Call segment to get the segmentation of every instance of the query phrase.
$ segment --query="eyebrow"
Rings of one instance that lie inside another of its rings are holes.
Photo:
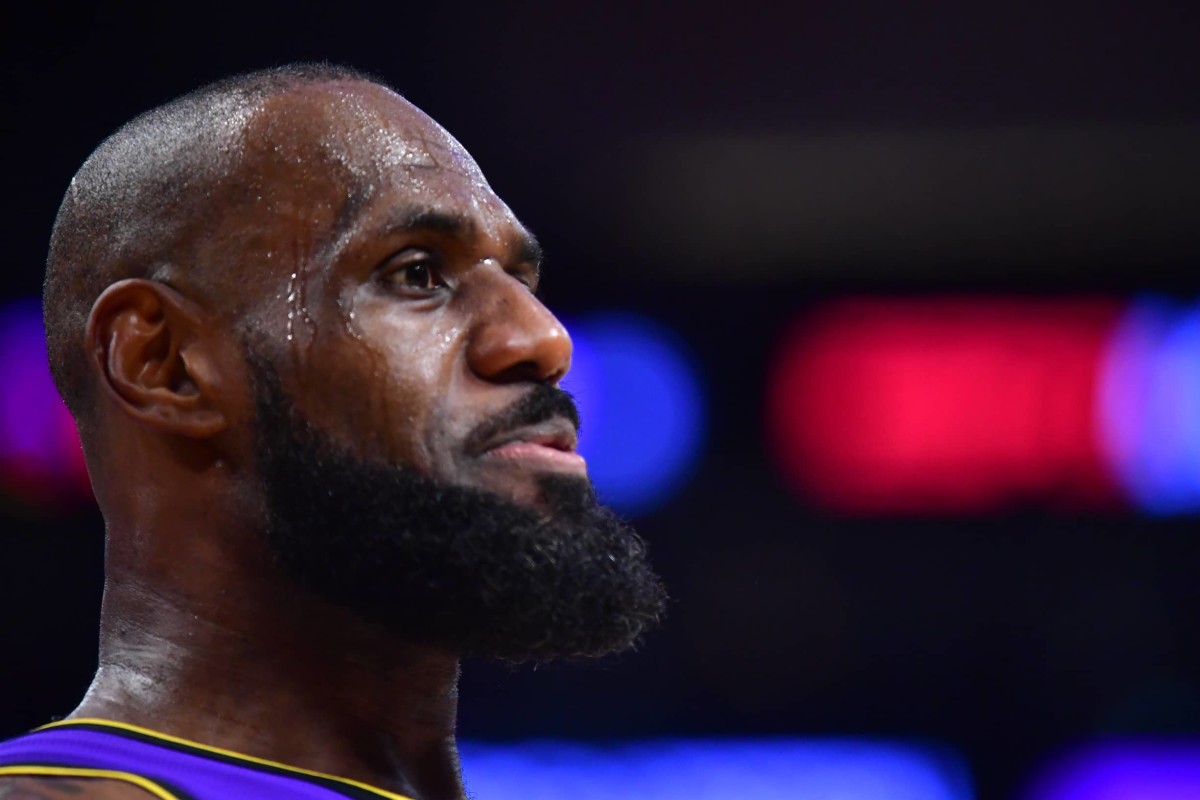
[[[458,213],[430,207],[414,207],[401,210],[390,218],[385,227],[389,230],[396,231],[423,230],[460,236],[474,231],[475,223],[464,215]]]
[[[419,206],[401,210],[390,218],[384,226],[388,231],[415,231],[422,230],[464,238],[477,231],[477,224],[472,218],[457,212],[431,207]],[[533,234],[521,228],[518,232],[518,241],[514,253],[517,263],[527,263],[534,267],[535,273],[540,273],[544,255],[543,247]]]

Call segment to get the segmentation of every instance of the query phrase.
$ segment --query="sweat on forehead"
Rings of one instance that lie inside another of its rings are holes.
[[[437,159],[456,169],[476,168],[455,140],[399,96],[355,70],[320,64],[298,64],[237,76],[201,88],[133,119],[102,143],[73,177],[56,219],[48,254],[43,304],[49,358],[56,385],[85,432],[95,397],[83,336],[92,304],[107,287],[125,278],[170,278],[200,292],[219,278],[218,271],[241,270],[226,258],[214,259],[214,243],[230,244],[228,225],[271,196],[271,179],[283,181],[298,189],[334,178],[345,193],[355,189],[343,180],[359,183],[391,158]],[[309,156],[322,150],[326,157],[306,170],[285,169],[284,156],[296,158],[307,141]],[[253,230],[243,231],[248,258],[253,256]],[[410,126],[418,153],[404,155]],[[268,166],[267,151],[273,155],[275,168],[258,173],[246,168]],[[283,204],[276,212],[308,211]],[[382,126],[384,113],[393,125]]]
[[[249,141],[257,140],[295,158],[315,155],[338,160],[359,177],[368,180],[393,173],[397,169],[435,169],[451,171],[483,181],[480,170],[463,146],[441,126],[406,100],[385,87],[360,81],[337,80],[310,84],[267,98],[246,128]]]

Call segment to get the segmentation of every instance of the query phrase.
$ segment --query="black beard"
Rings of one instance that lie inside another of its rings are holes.
[[[662,616],[666,596],[660,581],[648,564],[644,542],[633,530],[597,501],[588,480],[553,475],[538,482],[549,512],[544,515],[493,492],[439,482],[406,467],[363,459],[306,420],[283,389],[271,364],[251,356],[256,404],[258,466],[264,494],[268,541],[277,564],[303,587],[408,641],[443,647],[462,654],[490,657],[512,662],[600,656],[630,648]],[[517,418],[530,424],[574,406],[564,391],[539,385],[516,407],[480,428],[480,434]]]

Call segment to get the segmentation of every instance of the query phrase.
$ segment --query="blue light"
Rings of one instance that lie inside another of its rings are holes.
[[[946,750],[864,740],[666,740],[605,746],[543,741],[511,745],[460,742],[465,785],[471,795],[490,800],[612,800],[615,796],[644,800],[729,800],[737,797],[758,800],[793,800],[800,797],[827,800],[969,800],[973,797],[968,772],[962,760]]]
[[[1115,334],[1106,359],[1101,382],[1099,412],[1100,436],[1113,467],[1137,506],[1153,514],[1165,515],[1192,512],[1200,509],[1200,308],[1183,309],[1165,301],[1147,298],[1134,305]]]
[[[1193,800],[1200,796],[1200,740],[1152,742],[1111,742],[1083,747],[1055,762],[1038,777],[1024,796],[1024,800]]]
[[[590,474],[602,500],[629,515],[645,514],[660,507],[678,491],[694,471],[701,447],[704,422],[703,394],[691,358],[681,340],[672,331],[646,318],[622,312],[589,316],[569,324],[575,348],[572,370],[562,385],[576,397],[583,421],[580,449],[588,461]]]

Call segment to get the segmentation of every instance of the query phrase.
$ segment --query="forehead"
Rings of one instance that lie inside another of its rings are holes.
[[[428,168],[450,170],[483,182],[483,176],[475,162],[458,141],[427,115],[403,98],[382,86],[360,81],[343,80],[308,84],[269,97],[263,104],[259,116],[260,130],[274,145],[294,148],[298,151],[317,149],[331,156],[342,158],[348,168],[366,172],[413,168]]]
[[[493,192],[475,161],[454,137],[411,103],[384,87],[360,81],[345,80],[306,85],[266,98],[246,129],[247,166],[263,180],[298,213],[303,214],[312,225],[318,223],[322,208],[331,213],[344,226],[353,224],[359,216],[394,212],[408,208],[435,208],[468,219],[480,227],[519,226],[508,209]]]

